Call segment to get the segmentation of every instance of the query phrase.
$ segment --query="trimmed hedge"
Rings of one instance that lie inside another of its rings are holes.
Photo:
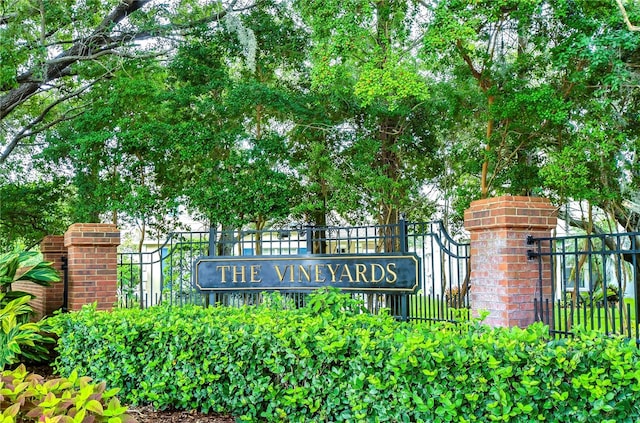
[[[107,314],[88,308],[76,313],[59,315],[51,321],[60,336],[56,366],[63,376],[74,370],[120,388],[119,397],[130,404],[150,403],[159,409],[170,408],[228,413],[247,421],[317,422],[431,422],[510,421],[640,422],[640,353],[633,343],[584,332],[573,338],[549,341],[546,327],[536,324],[525,330],[490,329],[472,322],[468,327],[398,323],[390,317],[359,314],[352,301],[331,293],[316,296],[305,309],[198,307],[167,308],[157,307],[144,310],[116,310]]]

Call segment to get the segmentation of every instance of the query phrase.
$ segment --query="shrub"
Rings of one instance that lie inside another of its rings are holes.
[[[357,306],[332,296],[310,300],[307,309],[274,311],[264,307],[246,308],[157,307],[144,310],[116,310],[107,314],[88,307],[81,312],[56,316],[54,323],[60,336],[57,367],[65,375],[74,369],[121,388],[122,399],[133,404],[150,403],[159,408],[195,409],[229,413],[248,421],[270,421],[321,422],[325,421],[376,422],[440,421],[445,422],[495,421],[528,422],[532,420],[592,422],[611,421],[634,422],[640,419],[640,353],[633,343],[584,332],[571,339],[549,340],[545,326],[535,324],[526,330],[492,329],[473,323],[466,327],[399,323],[387,315],[375,316],[357,312]]]
[[[106,390],[104,383],[94,384],[90,383],[91,379],[87,377],[80,377],[74,372],[67,378],[56,379],[45,381],[42,376],[27,372],[23,364],[13,371],[3,371],[0,375],[0,423],[29,422],[44,422],[61,423],[100,422],[117,423],[136,422],[126,414],[127,408],[120,405],[119,401],[115,396],[118,389]]]
[[[0,300],[0,307],[4,305],[9,301],[22,296],[31,296],[27,293],[18,291],[12,291],[11,287],[14,282],[23,281],[29,281],[44,286],[50,286],[51,283],[60,281],[57,271],[52,266],[50,262],[44,262],[40,253],[31,251],[15,251],[10,253],[0,254],[0,293],[5,293],[6,297]]]
[[[19,291],[12,291],[12,283],[20,281],[29,281],[44,286],[48,286],[52,283],[61,280],[50,262],[44,262],[40,253],[29,251],[15,251],[10,253],[0,254],[0,371],[8,364],[18,363],[23,357],[32,361],[40,361],[48,356],[48,351],[43,344],[54,341],[52,339],[42,335],[41,331],[46,330],[46,323],[29,323],[29,319],[32,313],[32,308],[27,304],[32,298],[31,294]]]
[[[47,343],[54,343],[53,339],[46,336],[42,335],[42,331],[47,330],[49,326],[44,321],[33,323],[28,322],[28,318],[32,311],[31,307],[27,304],[30,299],[28,296],[19,297],[9,302],[2,308],[4,294],[0,292],[0,329],[0,370],[4,369],[6,365],[18,363],[23,358],[33,361],[41,361],[48,356],[49,350],[43,345]]]

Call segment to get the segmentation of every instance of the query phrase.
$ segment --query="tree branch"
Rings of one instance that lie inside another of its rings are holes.
[[[623,19],[629,30],[632,31],[637,32],[635,31],[640,31],[640,26],[633,25],[630,21],[625,7],[622,2],[622,0],[616,0],[616,2],[621,13],[622,13]]]
[[[62,76],[68,67],[78,60],[74,57],[91,55],[96,47],[104,45],[107,38],[107,30],[121,21],[130,14],[138,10],[151,0],[123,0],[105,17],[90,36],[80,40],[54,58],[54,63],[48,64],[45,68],[43,77],[40,82],[30,82],[21,84],[17,87],[11,90],[0,98],[0,121],[8,115],[18,106],[26,101],[32,96],[38,92],[42,84],[58,78]],[[25,78],[33,74],[33,69],[21,75],[20,78]],[[89,46],[94,46],[93,49]]]
[[[0,18],[0,25],[6,25],[17,18],[18,14],[16,13],[11,13],[13,14],[1,15]]]
[[[474,64],[469,56],[463,49],[462,42],[459,38],[456,43],[456,47],[465,63],[466,63],[471,72],[473,76],[476,80],[480,81],[482,80],[482,76],[481,72],[476,69]]]
[[[4,163],[19,143],[19,141],[49,128],[62,121],[70,119],[66,115],[49,123],[36,131],[31,131],[31,129],[41,122],[54,107],[70,99],[78,96],[88,89],[100,80],[100,78],[75,91],[56,100],[47,106],[39,115],[20,130],[12,139],[9,143],[0,157],[0,164]]]
[[[174,24],[160,25],[152,31],[145,30],[135,31],[123,34],[113,32],[117,25],[129,16],[154,0],[121,0],[101,21],[88,36],[71,41],[67,48],[57,55],[44,63],[39,63],[16,77],[18,85],[13,88],[6,90],[0,98],[0,121],[4,120],[8,115],[35,95],[42,93],[51,82],[70,75],[71,66],[81,61],[94,60],[104,56],[141,57],[149,57],[146,55],[128,54],[117,49],[135,41],[177,32],[220,20],[234,9],[239,0],[230,0],[225,8],[204,18],[178,25]],[[52,107],[79,94],[64,95],[42,111],[39,115],[23,128],[19,132],[9,143],[0,157],[0,163],[4,162],[14,149],[20,140],[36,132],[30,130],[42,121]],[[18,16],[4,15],[0,17],[0,24],[6,24]],[[243,5],[243,10],[251,6]],[[57,45],[64,45],[60,40]],[[158,56],[164,53],[153,53]]]
[[[208,17],[187,24],[179,25],[168,24],[157,28],[153,31],[142,31],[113,37],[111,30],[128,16],[142,8],[153,0],[123,0],[105,17],[89,36],[79,39],[68,48],[54,58],[46,62],[43,77],[37,81],[33,81],[32,76],[35,70],[30,70],[18,76],[18,81],[25,81],[15,88],[9,91],[0,98],[0,121],[8,115],[18,106],[22,104],[39,91],[41,85],[65,75],[69,67],[80,60],[86,60],[105,50],[110,50],[99,55],[114,54],[112,49],[121,45],[120,43],[157,36],[159,33],[185,29],[206,23],[218,21],[233,9],[239,0],[233,0],[225,10]]]

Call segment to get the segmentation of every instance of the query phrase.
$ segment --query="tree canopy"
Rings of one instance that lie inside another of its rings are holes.
[[[437,0],[318,1],[314,0],[107,1],[67,0],[61,2],[18,0],[0,5],[0,238],[30,243],[42,232],[59,230],[44,221],[106,220],[136,224],[145,230],[167,231],[173,224],[170,218],[185,210],[213,225],[265,227],[269,223],[292,221],[323,225],[332,219],[395,223],[402,212],[411,219],[443,218],[454,224],[472,199],[505,193],[548,196],[559,205],[581,200],[598,207],[627,229],[638,229],[638,139],[640,36],[633,24],[640,22],[640,8],[621,2],[538,0],[477,1]],[[20,217],[42,215],[29,223]]]

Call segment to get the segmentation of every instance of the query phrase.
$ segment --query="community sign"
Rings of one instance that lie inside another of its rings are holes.
[[[329,286],[338,288],[344,291],[362,292],[415,293],[420,285],[420,258],[415,254],[411,253],[385,254],[295,255],[283,256],[201,257],[194,265],[194,284],[201,292],[268,291],[285,291],[296,292],[307,291]]]

